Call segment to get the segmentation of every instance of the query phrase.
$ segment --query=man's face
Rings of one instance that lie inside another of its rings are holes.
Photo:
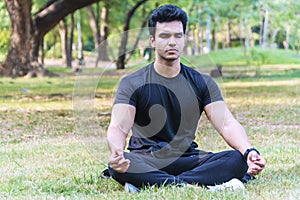
[[[165,22],[161,23],[157,22],[156,25],[155,38],[152,36],[150,36],[151,46],[155,48],[156,50],[156,56],[160,59],[167,61],[173,61],[179,59],[184,47],[184,39],[183,26],[181,21],[173,21],[169,22]]]

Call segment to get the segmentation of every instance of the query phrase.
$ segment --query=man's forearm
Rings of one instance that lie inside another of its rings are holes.
[[[126,140],[127,134],[120,131],[120,129],[114,126],[109,126],[107,132],[107,139],[109,147],[112,153],[121,150],[123,151],[125,148],[126,144]]]
[[[111,121],[107,131],[107,138],[110,149],[112,153],[119,152],[120,150],[122,151],[125,149],[127,136],[133,124],[135,113],[135,107],[125,104],[117,104],[113,106],[112,112]]]
[[[228,122],[228,124],[224,124],[224,127],[221,133],[222,136],[227,143],[233,148],[240,151],[243,155],[246,150],[247,149],[251,147],[251,145],[247,135],[244,129],[236,120],[231,120],[233,121]]]
[[[234,118],[232,114],[227,107],[227,106],[223,101],[219,101],[210,104],[205,107],[205,111],[207,116],[210,121],[228,144],[233,148],[240,151],[243,155],[247,148],[251,147],[251,145],[244,129],[238,121]]]

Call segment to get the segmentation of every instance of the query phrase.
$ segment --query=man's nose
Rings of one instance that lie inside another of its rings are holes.
[[[168,45],[169,44],[171,46],[175,46],[176,44],[175,38],[174,37],[170,37]]]

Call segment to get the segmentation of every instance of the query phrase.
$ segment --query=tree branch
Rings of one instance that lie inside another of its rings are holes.
[[[91,4],[101,1],[102,0],[49,0],[40,12],[39,12],[35,15],[34,20],[36,27],[41,35],[45,34],[49,31],[61,20],[66,16],[71,13],[72,13],[78,9],[82,8]]]

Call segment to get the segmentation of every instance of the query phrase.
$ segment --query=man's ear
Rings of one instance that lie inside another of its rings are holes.
[[[152,35],[150,35],[150,43],[152,48],[155,48],[156,46],[155,41],[155,37]]]

